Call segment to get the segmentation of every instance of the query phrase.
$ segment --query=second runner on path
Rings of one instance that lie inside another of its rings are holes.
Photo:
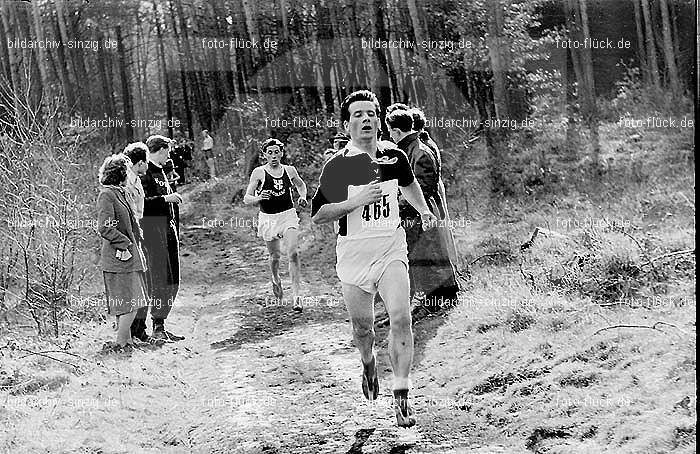
[[[293,202],[292,187],[299,193],[298,204],[301,208],[306,206],[307,187],[294,166],[282,164],[282,159],[284,152],[284,144],[279,140],[271,138],[264,141],[261,146],[261,151],[266,161],[265,165],[257,167],[252,172],[244,199],[244,204],[259,204],[260,210],[258,218],[258,236],[264,240],[270,255],[271,280],[274,294],[277,299],[283,301],[283,289],[279,271],[279,264],[281,256],[281,239],[285,239],[285,249],[289,262],[289,271],[292,282],[293,310],[301,312],[303,308],[299,288],[301,266],[298,249],[298,239],[299,219]]]

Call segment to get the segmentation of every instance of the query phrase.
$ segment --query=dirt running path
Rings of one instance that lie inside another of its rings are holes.
[[[418,453],[505,452],[496,447],[472,450],[467,426],[455,423],[455,410],[425,406],[425,400],[439,395],[440,385],[431,382],[430,373],[420,368],[420,360],[426,344],[443,321],[434,319],[416,327],[417,349],[414,398],[420,424],[411,429],[397,429],[390,403],[391,378],[386,348],[386,330],[378,330],[381,397],[372,405],[362,398],[359,357],[351,341],[351,333],[333,267],[333,242],[315,239],[308,228],[303,229],[304,294],[311,297],[302,315],[292,312],[291,307],[272,303],[265,247],[249,232],[186,226],[182,230],[183,281],[177,305],[168,321],[171,330],[187,335],[187,340],[152,351],[138,351],[129,359],[108,357],[83,363],[82,375],[70,377],[36,396],[56,405],[19,406],[16,414],[7,415],[7,436],[0,438],[0,447],[11,447],[9,452],[190,453]],[[75,341],[74,350],[95,352],[114,333],[103,326]],[[284,272],[285,291],[289,291],[289,278]]]
[[[253,240],[225,243],[230,231],[193,228],[184,232],[183,249],[195,279],[206,281],[188,295],[183,295],[180,312],[194,314],[190,335],[194,348],[198,353],[197,364],[188,365],[182,378],[194,390],[186,408],[195,407],[200,413],[195,426],[182,428],[191,435],[192,447],[221,452],[328,452],[435,452],[422,444],[421,430],[400,430],[396,428],[390,406],[388,357],[384,360],[383,398],[374,404],[367,403],[361,396],[358,355],[352,344],[350,328],[332,269],[328,264],[323,250],[315,254],[305,253],[305,284],[302,290],[309,298],[303,314],[294,313],[288,305],[279,305],[272,298],[268,275],[266,249]],[[206,251],[213,252],[215,257],[203,258]],[[198,276],[195,269],[209,270]]]

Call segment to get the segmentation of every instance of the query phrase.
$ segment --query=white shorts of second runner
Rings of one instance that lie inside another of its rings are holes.
[[[336,251],[337,256],[336,271],[341,282],[354,285],[369,293],[374,294],[377,290],[378,282],[390,263],[394,261],[400,261],[406,265],[406,273],[408,269],[407,245],[404,228],[397,228],[394,234],[389,236],[354,239],[348,239],[342,236],[338,236]],[[408,284],[408,274],[406,278]]]
[[[268,242],[277,239],[283,238],[287,230],[291,228],[299,229],[299,219],[295,208],[291,208],[279,213],[271,214],[259,212],[258,219],[258,236]]]

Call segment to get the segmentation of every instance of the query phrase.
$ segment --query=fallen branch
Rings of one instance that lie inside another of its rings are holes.
[[[682,191],[678,191],[678,194],[680,194],[682,198],[686,201],[687,205],[688,206],[694,210],[695,210],[695,203],[689,200],[689,199]]]
[[[495,251],[497,252],[488,253],[483,255],[472,261],[469,265],[473,265],[481,259],[486,257],[501,256],[507,256],[511,255],[507,252],[499,251]]]
[[[28,350],[23,349],[19,349],[22,351],[29,352],[29,354],[22,357],[20,359],[30,356],[35,355],[47,358],[58,362],[61,363],[74,367],[76,371],[80,370],[79,366],[76,365],[66,361],[61,360],[45,354],[42,352],[32,352]]]
[[[690,254],[690,253],[695,254],[695,249],[689,249],[687,250],[677,251],[661,255],[650,260],[640,265],[640,267],[644,266],[649,265],[651,264],[653,267],[653,262],[662,259],[681,255]]]
[[[657,328],[658,325],[667,325],[675,328],[682,332],[688,334],[684,331],[673,324],[661,321],[656,321],[652,326],[642,325],[630,325],[622,324],[605,327],[598,330],[591,335],[591,337],[596,335],[603,331],[620,328],[635,328],[650,329],[658,331],[662,333],[668,334],[662,330]]]
[[[531,247],[539,233],[540,229],[536,227],[533,232],[531,238],[520,246],[521,251],[523,251]]]

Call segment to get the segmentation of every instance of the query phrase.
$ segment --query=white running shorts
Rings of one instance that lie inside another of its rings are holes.
[[[291,228],[299,229],[299,219],[295,208],[291,208],[280,213],[270,214],[259,212],[258,219],[258,237],[260,237],[267,242],[277,239],[283,238],[287,230]]]

